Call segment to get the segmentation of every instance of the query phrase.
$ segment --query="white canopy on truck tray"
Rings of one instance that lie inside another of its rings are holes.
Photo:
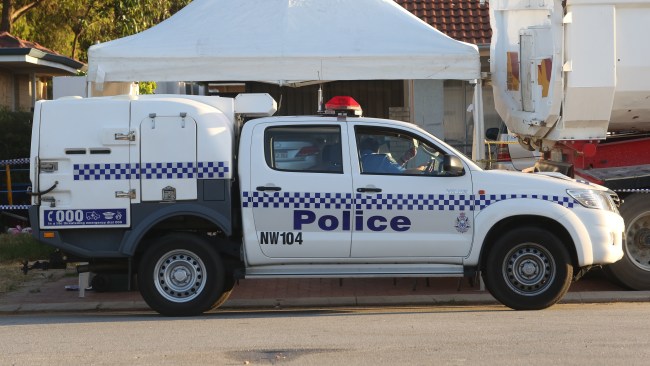
[[[195,0],[171,18],[139,34],[92,46],[89,50],[89,81],[100,83],[118,81],[200,81],[219,80],[268,81],[280,84],[313,80],[431,79],[455,79],[468,80],[480,78],[479,52],[476,46],[454,40],[425,23],[391,0]]]

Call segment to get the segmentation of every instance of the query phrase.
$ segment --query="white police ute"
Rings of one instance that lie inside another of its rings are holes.
[[[144,300],[159,313],[172,316],[197,315],[224,303],[238,278],[367,277],[428,277],[481,275],[487,288],[495,298],[512,309],[543,309],[559,301],[582,269],[615,262],[622,257],[623,220],[618,214],[615,194],[597,185],[587,185],[558,176],[483,170],[465,156],[412,123],[360,117],[361,107],[349,97],[334,97],[326,106],[330,113],[314,116],[270,117],[276,110],[275,100],[265,94],[241,94],[237,98],[167,95],[129,97],[73,98],[36,102],[31,149],[33,196],[30,217],[36,239],[60,249],[69,261],[90,262],[84,269],[99,273],[121,270],[136,279]]]

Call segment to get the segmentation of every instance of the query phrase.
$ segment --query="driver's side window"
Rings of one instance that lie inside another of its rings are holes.
[[[418,137],[399,130],[371,127],[358,126],[355,130],[359,162],[362,174],[397,175],[436,175],[436,171],[440,170],[442,166],[443,153],[427,142]]]

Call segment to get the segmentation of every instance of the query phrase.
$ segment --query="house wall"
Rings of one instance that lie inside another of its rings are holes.
[[[31,111],[33,107],[32,102],[32,89],[30,84],[31,80],[30,76],[25,74],[14,75],[15,81],[14,87],[16,98],[16,110],[23,111]]]
[[[47,77],[40,77],[36,79],[36,100],[50,99],[50,92],[48,92],[48,83],[50,82],[51,78]]]
[[[13,111],[14,106],[13,99],[14,101],[13,93],[14,95],[13,82],[13,76],[11,73],[5,72],[0,71],[0,108],[6,108]]]
[[[412,113],[410,122],[414,123],[440,139],[445,139],[444,119],[445,109],[445,103],[444,82],[441,80],[414,80],[412,84],[411,100],[412,100],[411,106]]]
[[[336,81],[323,83],[322,87],[324,103],[334,96],[345,95],[353,97],[362,107],[364,117],[389,118],[392,108],[399,107],[404,108],[404,83],[400,80],[360,80],[358,81]],[[246,82],[246,93],[269,93],[279,104],[279,111],[275,115],[313,115],[317,113],[318,99],[318,85],[313,85],[298,87],[279,86],[265,83]]]
[[[49,77],[39,77],[32,80],[32,75],[24,74],[15,74],[8,72],[4,72],[0,71],[0,107],[5,108],[11,111],[32,111],[35,100],[49,99],[49,94],[48,87]],[[31,86],[35,79],[35,87]],[[36,94],[33,98],[34,91]]]
[[[400,120],[416,124],[469,156],[472,152],[473,138],[473,114],[468,108],[472,102],[474,85],[466,81],[454,80],[378,80],[340,81],[323,83],[324,102],[336,95],[349,95],[356,99],[362,107],[364,116]],[[275,115],[311,115],[316,114],[318,85],[312,85],[295,88],[255,82],[243,82],[246,93],[269,93],[279,104],[279,111]],[[502,122],[494,109],[491,86],[483,86],[485,128],[499,127]],[[173,89],[173,93],[188,93],[188,88]],[[233,97],[238,93],[218,93],[222,96]]]
[[[474,91],[474,85],[465,81],[453,80],[445,80],[444,85],[444,123],[445,141],[466,155],[471,156],[474,130],[474,126],[473,113],[468,108],[472,102]],[[495,109],[493,98],[493,93],[491,85],[483,84],[482,94],[483,94],[483,112],[485,130],[494,127],[501,127],[502,121]]]

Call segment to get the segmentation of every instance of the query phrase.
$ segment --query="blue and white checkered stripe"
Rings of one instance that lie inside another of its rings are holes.
[[[284,208],[345,209],[352,209],[353,197],[351,193],[347,194],[339,193],[281,192],[255,192],[243,192],[243,196],[242,203],[243,207]]]
[[[139,179],[139,164],[73,164],[73,174],[74,180],[79,181],[113,180],[118,180]]]
[[[143,164],[140,170],[141,178],[144,179],[190,179],[195,177],[196,175],[195,167],[193,162],[173,163],[168,162],[166,163],[147,163]]]
[[[558,204],[567,208],[573,208],[575,201],[574,199],[566,196],[539,195],[533,194],[532,195],[526,194],[503,194],[501,195],[484,195],[478,196],[475,200],[475,205],[477,206],[477,210],[481,210],[494,203],[505,200],[512,199],[539,199],[552,202]]]
[[[146,163],[141,166],[139,163],[129,164],[130,163],[107,164],[74,164],[73,169],[73,174],[74,180],[81,181],[114,180],[143,179],[191,179],[196,178],[201,179],[226,178],[230,171],[226,162],[199,162],[195,164],[194,162],[167,162],[165,163]]]
[[[421,211],[425,210],[430,211],[437,210],[442,211],[473,210],[473,201],[472,196],[460,195],[436,195],[414,194],[379,194],[371,196],[360,194],[356,194],[355,209],[398,210]]]
[[[452,195],[398,194],[379,194],[375,195],[332,193],[294,192],[250,192],[244,191],[242,195],[242,207],[263,208],[284,208],[301,209],[305,208],[346,209],[357,209],[425,211],[479,211],[497,202],[510,199],[539,199],[555,203],[568,208],[573,208],[575,202],[572,198],[559,196],[518,194],[504,195]]]
[[[230,171],[228,166],[227,166],[226,162],[214,162],[198,162],[197,172],[199,179],[224,178]]]

